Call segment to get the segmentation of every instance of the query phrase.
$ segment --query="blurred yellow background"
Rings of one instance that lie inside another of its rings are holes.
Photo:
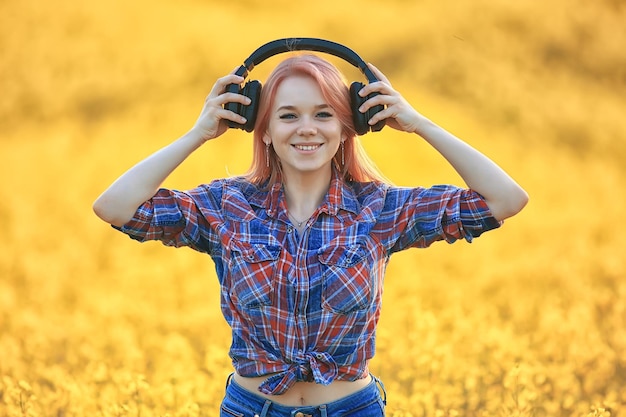
[[[293,36],[321,37],[345,44],[379,67],[417,109],[493,158],[527,189],[532,201],[520,215],[471,244],[439,245],[394,255],[388,270],[376,356],[370,369],[387,383],[390,416],[626,416],[626,273],[624,213],[626,198],[624,98],[626,94],[626,6],[621,0],[564,0],[386,1],[362,0],[299,2],[249,0],[236,2],[190,0],[168,1],[49,2],[0,0],[0,172],[5,192],[0,204],[0,416],[216,416],[229,366],[229,332],[220,314],[217,283],[210,258],[185,250],[176,250],[153,243],[139,245],[99,221],[91,211],[92,201],[125,169],[190,129],[215,79],[237,67],[257,46],[274,39]],[[387,129],[361,138],[365,147],[385,174],[400,185],[463,184],[442,158],[414,137]],[[231,131],[194,154],[164,185],[181,189],[246,170],[250,160],[250,137],[242,131]],[[275,62],[274,57],[251,72],[251,78],[263,80]],[[348,80],[365,81],[355,68],[329,57],[343,69]]]

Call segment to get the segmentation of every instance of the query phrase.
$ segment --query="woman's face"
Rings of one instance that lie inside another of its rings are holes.
[[[281,162],[283,174],[287,176],[330,174],[332,159],[336,153],[342,140],[342,127],[334,109],[325,100],[317,83],[312,77],[297,75],[286,78],[278,86],[264,142],[272,144],[275,151]]]

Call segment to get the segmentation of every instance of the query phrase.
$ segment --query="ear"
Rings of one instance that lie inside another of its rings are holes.
[[[268,132],[266,132],[263,137],[263,140],[264,144],[269,145],[271,145],[272,141],[270,136],[269,136]]]

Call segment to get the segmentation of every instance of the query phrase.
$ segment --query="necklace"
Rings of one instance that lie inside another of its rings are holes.
[[[297,225],[297,227],[301,227],[308,219],[302,220],[304,221],[299,221],[288,211],[287,210],[288,217],[292,219]]]

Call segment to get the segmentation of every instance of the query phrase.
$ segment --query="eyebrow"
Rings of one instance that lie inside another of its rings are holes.
[[[296,110],[297,108],[297,106],[291,105],[285,105],[280,107],[275,111],[288,110]],[[320,105],[316,105],[314,108],[318,110],[320,109],[324,109],[331,108],[331,106],[327,104],[318,104]]]

